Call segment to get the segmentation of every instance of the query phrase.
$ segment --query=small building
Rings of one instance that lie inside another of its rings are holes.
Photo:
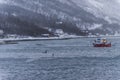
[[[42,37],[50,37],[50,34],[41,34]]]
[[[54,33],[56,35],[54,36],[60,37],[58,36],[64,35],[64,33],[62,29],[56,29]]]
[[[8,33],[7,38],[17,38],[19,36],[15,34],[9,34]]]
[[[56,29],[55,34],[59,34],[60,35],[64,34],[63,30],[61,29]]]

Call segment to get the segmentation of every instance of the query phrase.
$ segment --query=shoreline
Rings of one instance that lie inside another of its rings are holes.
[[[21,38],[4,38],[0,39],[0,41],[33,41],[46,40],[65,40],[72,39],[85,38],[99,38],[96,36],[73,36],[71,37],[35,37]],[[99,36],[99,37],[112,38],[120,38],[120,36]]]

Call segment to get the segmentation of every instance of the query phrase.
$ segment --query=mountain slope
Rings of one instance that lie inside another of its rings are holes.
[[[107,1],[109,0],[0,0],[0,29],[5,30],[3,31],[7,34],[13,34],[26,35],[37,36],[39,35],[48,33],[53,35],[55,30],[58,29],[62,29],[65,33],[72,34],[82,35],[86,35],[90,33],[94,34],[98,33],[103,34],[114,34],[117,30],[118,32],[120,31],[119,18],[120,15],[115,11],[120,9],[118,8],[119,4],[116,0]],[[49,31],[49,29],[52,29],[52,31]],[[111,11],[113,10],[114,12]]]

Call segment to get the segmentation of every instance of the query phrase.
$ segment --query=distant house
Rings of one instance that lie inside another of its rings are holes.
[[[64,33],[62,29],[56,29],[55,34],[61,35],[65,34]]]
[[[10,38],[16,38],[19,37],[15,34],[9,34],[5,37]]]
[[[64,35],[64,31],[61,29],[56,29],[54,33],[55,33],[55,36],[60,37],[58,36]]]
[[[41,34],[42,37],[50,37],[50,34]]]

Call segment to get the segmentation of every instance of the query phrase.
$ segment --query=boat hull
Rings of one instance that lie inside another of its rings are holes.
[[[107,44],[94,44],[93,42],[93,46],[96,47],[111,47],[111,43]]]

